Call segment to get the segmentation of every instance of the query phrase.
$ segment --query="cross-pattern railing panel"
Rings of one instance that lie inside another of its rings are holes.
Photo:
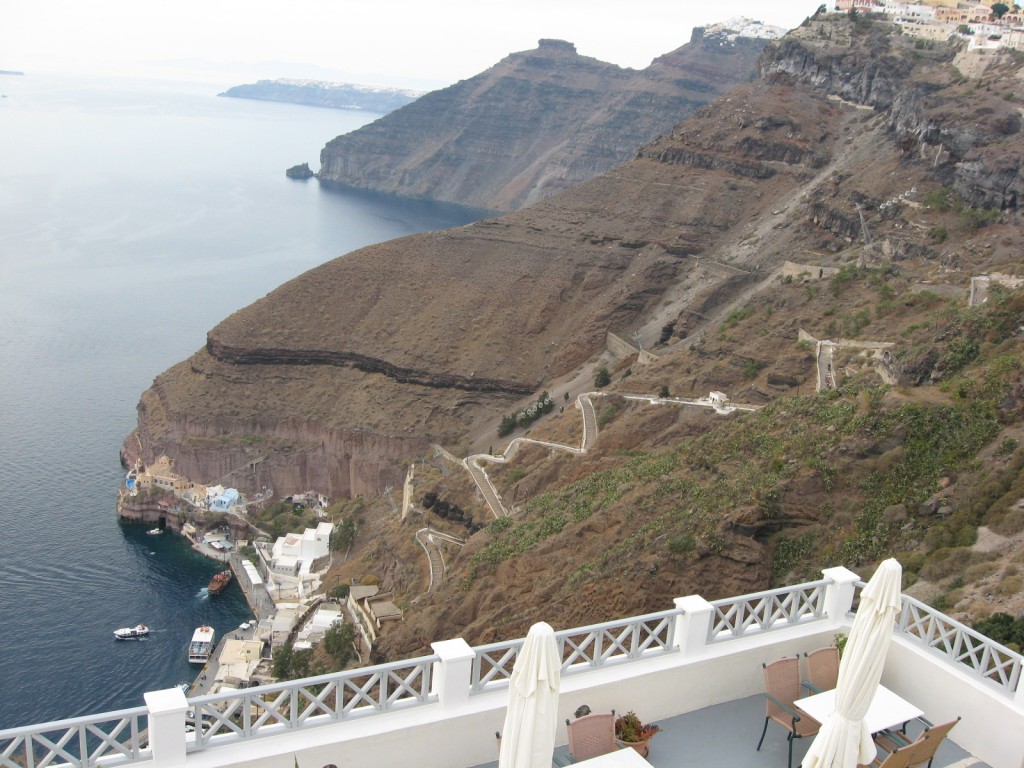
[[[964,668],[972,674],[991,683],[1006,694],[1014,694],[1020,681],[1023,657],[1018,653],[990,639],[961,623],[910,597],[903,595],[902,609],[897,621],[897,630],[910,639],[931,649]]]
[[[736,638],[755,631],[762,632],[824,618],[824,602],[826,586],[831,582],[822,580],[789,587],[711,602],[715,612],[708,633],[708,642],[719,642]]]
[[[563,675],[577,673],[615,663],[624,663],[657,654],[675,651],[674,627],[681,610],[674,609],[637,617],[556,632],[555,637],[561,654]],[[524,639],[474,647],[475,656],[472,669],[472,692],[476,693],[509,680]]]
[[[187,717],[187,727],[190,732],[189,749],[201,749],[214,737],[233,734],[241,739],[279,730],[326,724],[346,717],[359,716],[428,703],[436,698],[430,692],[432,666],[440,660],[436,655],[410,660],[242,690],[193,698],[189,702],[192,708]]]
[[[105,767],[148,757],[148,748],[144,736],[147,708],[141,707],[96,715],[0,731],[0,768],[46,768],[50,766],[68,765],[74,768],[92,768],[102,762]]]

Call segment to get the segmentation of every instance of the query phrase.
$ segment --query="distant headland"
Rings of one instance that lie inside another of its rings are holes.
[[[416,100],[423,92],[404,89],[312,80],[290,79],[275,79],[231,87],[219,96],[283,102],[338,109],[359,110],[386,114]]]

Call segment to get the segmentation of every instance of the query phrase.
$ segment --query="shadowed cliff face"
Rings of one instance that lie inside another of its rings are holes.
[[[405,460],[434,441],[458,451],[492,433],[497,420],[602,353],[609,329],[628,338],[636,329],[652,347],[664,322],[690,313],[691,336],[705,331],[702,320],[751,284],[713,262],[725,261],[759,276],[805,252],[834,253],[861,233],[857,205],[875,212],[871,223],[891,258],[935,258],[925,231],[879,212],[879,204],[913,186],[953,182],[966,200],[1012,201],[1020,184],[1020,148],[1003,141],[999,158],[982,140],[1013,128],[1014,106],[957,84],[945,48],[915,57],[913,44],[876,25],[863,40],[837,22],[829,28],[854,40],[839,47],[817,23],[769,49],[762,60],[763,77],[706,106],[615,170],[516,213],[449,231],[412,236],[358,251],[309,271],[211,329],[205,349],[161,375],[140,402],[139,429],[125,441],[124,455],[150,461],[167,452],[191,478],[210,483],[233,471],[232,482],[244,490],[271,484],[281,494],[321,487],[333,496],[377,491],[400,482]],[[890,57],[899,76],[887,84],[885,67],[865,81],[864,69]],[[876,107],[867,111],[826,98],[830,95],[873,99]],[[544,56],[579,58],[556,46]],[[972,99],[989,111],[978,124]]]
[[[458,203],[497,210],[511,210],[542,200],[628,161],[640,147],[718,95],[752,78],[764,41],[741,38],[727,43],[718,38],[704,38],[699,29],[691,43],[659,58],[643,71],[628,70],[577,54],[571,43],[543,39],[536,50],[516,53],[476,77],[421,97],[418,101],[367,126],[331,141],[321,153],[320,181]]]

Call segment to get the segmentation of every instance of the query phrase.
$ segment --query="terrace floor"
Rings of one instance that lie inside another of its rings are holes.
[[[707,768],[723,766],[730,768],[787,768],[787,743],[785,731],[775,723],[769,723],[761,751],[755,750],[764,721],[764,696],[757,695],[657,721],[663,730],[651,740],[648,761],[655,768]],[[986,764],[973,757],[950,740],[956,737],[956,727],[941,745],[931,768],[987,768]],[[805,738],[794,741],[793,765],[797,768],[814,738]],[[920,724],[910,723],[907,733],[914,738],[920,731]],[[497,760],[474,768],[496,768]],[[556,748],[556,753],[567,753],[567,747]]]

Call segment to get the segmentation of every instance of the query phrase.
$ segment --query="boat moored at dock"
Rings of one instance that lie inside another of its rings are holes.
[[[198,664],[205,664],[209,659],[213,649],[214,643],[215,630],[210,626],[204,625],[197,628],[194,632],[188,648],[188,659],[189,663]]]

